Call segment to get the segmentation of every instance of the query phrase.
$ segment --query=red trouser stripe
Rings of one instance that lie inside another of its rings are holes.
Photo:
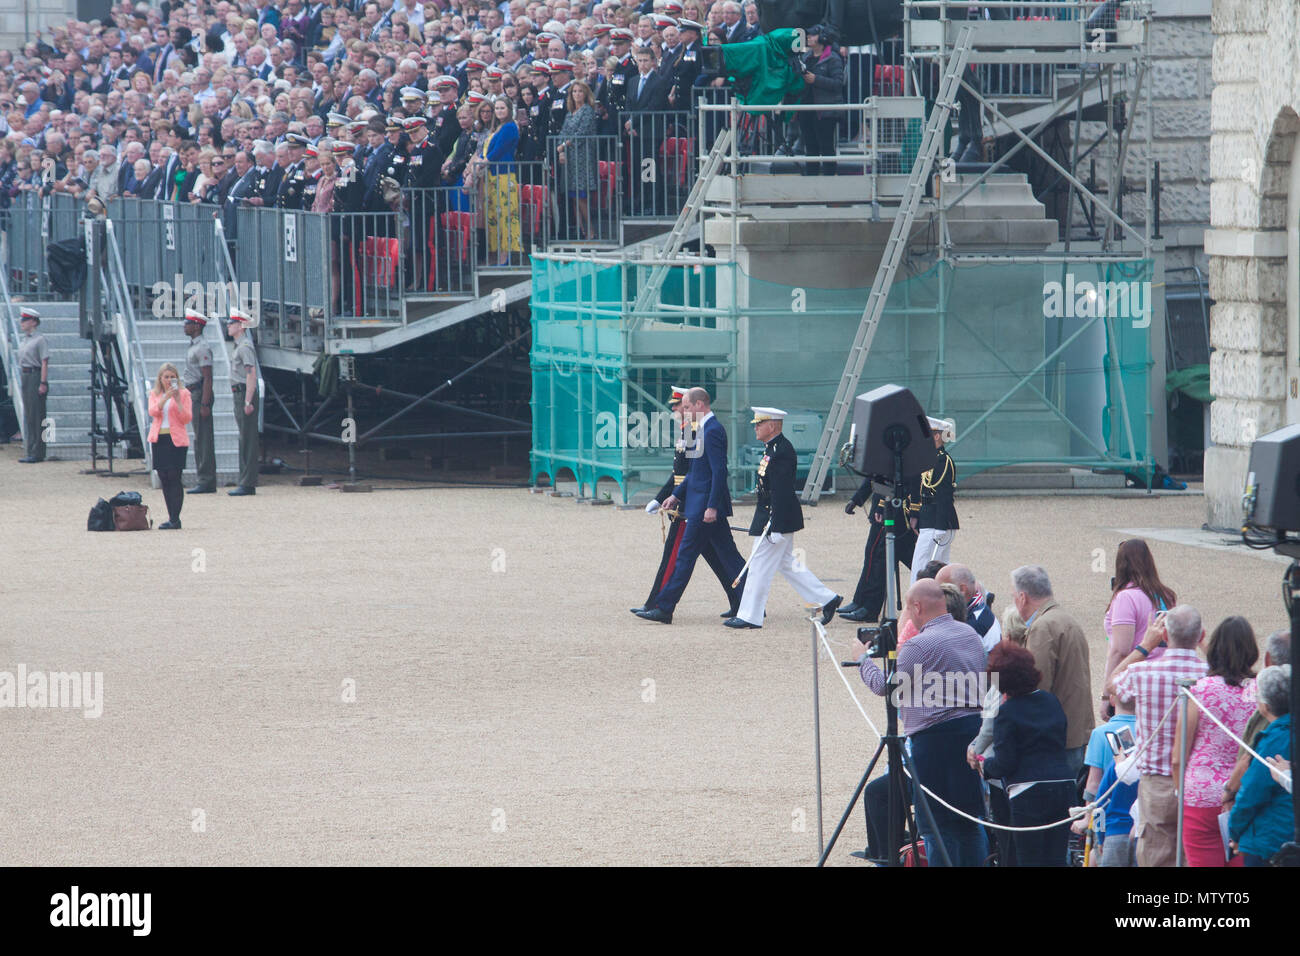
[[[657,584],[656,591],[662,590],[671,578],[675,566],[680,545],[684,533],[685,519],[677,519],[673,523],[670,533],[674,535],[672,547],[663,577]]]

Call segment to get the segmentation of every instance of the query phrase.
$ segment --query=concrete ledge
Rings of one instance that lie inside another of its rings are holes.
[[[1261,230],[1207,229],[1204,234],[1204,248],[1207,255],[1246,258],[1285,258],[1287,254],[1287,238],[1285,230]]]

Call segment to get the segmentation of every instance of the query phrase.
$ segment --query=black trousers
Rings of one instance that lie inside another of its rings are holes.
[[[664,546],[663,555],[654,579],[650,593],[643,606],[648,608],[653,607],[661,589],[670,578],[675,567],[685,528],[685,521],[679,517],[672,520]],[[706,541],[700,549],[700,553],[721,584],[728,599],[730,609],[738,609],[743,586],[733,589],[731,586],[732,578],[728,577],[712,541]]]
[[[176,446],[172,441],[170,435],[160,434],[157,441],[152,444],[152,462],[158,475],[168,514],[168,520],[174,523],[179,521],[184,497],[184,493],[181,475],[185,465],[188,450],[187,446]]]
[[[1063,820],[1068,813],[1070,804],[1076,793],[1076,785],[1070,781],[1038,782],[1009,799],[1011,825],[1018,827],[1033,827]],[[1017,832],[1013,834],[1015,866],[1062,867],[1067,865],[1068,822],[1052,829],[1027,832]]]
[[[885,600],[886,592],[886,538],[883,524],[872,521],[864,552],[864,563],[853,599],[854,604],[866,610],[868,619],[878,620]],[[895,549],[897,560],[911,568],[917,536],[909,530],[896,532]],[[901,584],[897,568],[895,572],[896,584]]]
[[[810,157],[815,156],[835,156],[837,152],[836,125],[837,120],[833,117],[825,119],[817,118],[815,112],[799,112],[798,117],[805,154]],[[826,163],[805,162],[803,168],[803,175],[837,175],[838,168],[835,162]]]

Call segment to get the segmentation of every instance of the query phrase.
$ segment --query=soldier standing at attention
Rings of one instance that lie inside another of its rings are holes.
[[[672,472],[662,488],[646,507],[646,513],[653,514],[660,510],[664,501],[677,490],[689,471],[690,460],[700,449],[693,424],[683,410],[683,400],[688,390],[688,386],[673,386],[668,406],[681,420],[682,433],[676,444]],[[655,576],[650,595],[641,607],[630,609],[635,615],[654,606],[660,590],[669,580],[676,565],[678,553],[686,527],[685,518],[680,510],[672,514],[672,521],[665,539],[662,559]],[[729,601],[729,609],[721,615],[725,618],[734,617],[738,610],[739,596],[712,542],[708,541],[701,546],[700,553],[719,580]]]
[[[197,482],[195,487],[188,489],[189,494],[216,493],[216,475],[212,410],[214,400],[213,387],[213,350],[203,337],[208,318],[194,309],[186,309],[184,321],[184,332],[191,340],[182,374],[182,383],[190,392],[193,417],[195,463]]]
[[[259,444],[257,407],[258,399],[258,387],[256,353],[247,330],[255,325],[250,316],[238,309],[231,308],[228,328],[235,344],[231,360],[231,379],[236,422],[238,428],[240,473],[237,487],[227,493],[231,496],[255,495],[258,471]]]
[[[40,323],[40,313],[34,309],[25,306],[20,312],[20,325],[24,337],[18,350],[24,418],[25,457],[18,459],[22,463],[38,463],[45,460],[46,448],[42,431],[46,413],[46,402],[48,391],[49,346],[45,337],[36,331]]]
[[[929,562],[935,560],[949,563],[952,542],[959,527],[954,501],[956,482],[956,465],[945,450],[944,442],[955,440],[955,423],[949,420],[928,418],[937,454],[936,466],[920,475],[920,510],[912,520],[912,526],[917,532],[914,560],[912,564],[912,583]]]
[[[805,602],[820,605],[823,626],[831,621],[842,600],[805,567],[794,562],[793,533],[803,528],[803,517],[796,490],[797,455],[792,444],[782,433],[785,410],[755,406],[753,422],[757,439],[766,446],[757,471],[757,506],[749,533],[755,539],[738,614],[724,623],[728,628],[760,628],[764,619],[766,602],[774,574],[779,569]]]

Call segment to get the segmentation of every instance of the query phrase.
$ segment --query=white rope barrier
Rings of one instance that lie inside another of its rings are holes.
[[[1034,832],[1055,829],[1084,817],[1101,808],[1103,804],[1122,781],[1118,778],[1115,783],[1092,801],[1077,809],[1075,813],[1060,821],[1031,827],[1016,827],[995,823],[972,815],[952,805],[936,794],[925,784],[914,781],[925,794],[954,814],[988,828],[1011,832]],[[851,697],[878,740],[883,736],[868,715],[849,681],[843,673],[844,668],[839,665],[839,660],[827,640],[825,628],[815,616],[809,619],[814,624],[823,647],[834,665]],[[1134,759],[1149,747],[1177,704],[1176,697],[1152,732],[1134,752],[1124,759]],[[907,776],[911,776],[904,766],[903,771]]]
[[[1267,759],[1263,757],[1252,748],[1229,728],[1187,688],[1181,688],[1180,692],[1186,695],[1198,708],[1201,713],[1209,718],[1215,724],[1231,739],[1247,752],[1253,759],[1264,765],[1269,772],[1273,772],[1275,768],[1268,764]],[[1279,774],[1289,781],[1292,779],[1291,774],[1284,771],[1278,770]],[[1190,741],[1188,745],[1190,757]]]

